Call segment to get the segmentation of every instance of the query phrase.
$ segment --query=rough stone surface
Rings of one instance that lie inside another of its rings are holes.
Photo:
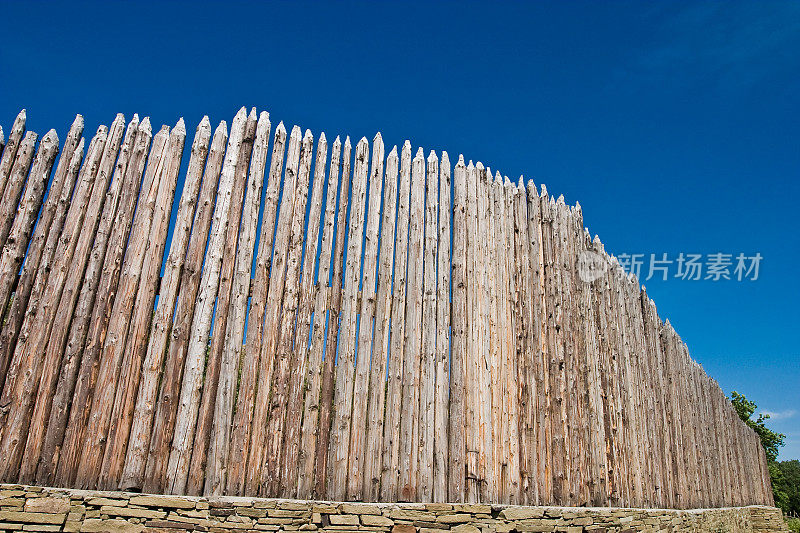
[[[779,509],[762,506],[689,510],[597,508],[534,507],[476,504],[398,504],[347,503],[227,497],[206,498],[139,494],[104,491],[84,491],[0,484],[0,531],[43,531],[137,533],[185,533],[191,531],[226,533],[235,532],[289,531],[403,533],[510,533],[514,532],[579,533],[629,533],[643,531],[758,533],[786,531]]]

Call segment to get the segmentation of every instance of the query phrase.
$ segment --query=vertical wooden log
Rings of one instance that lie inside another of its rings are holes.
[[[143,363],[146,353],[151,323],[153,317],[157,290],[177,181],[186,135],[184,122],[181,118],[171,132],[158,171],[158,187],[151,215],[147,249],[143,262],[122,363],[124,372],[116,385],[117,390],[110,416],[116,422],[110,427],[98,485],[116,488],[119,483],[124,464]]]
[[[357,302],[365,221],[366,193],[369,168],[368,140],[363,137],[356,146],[352,199],[345,270],[343,284],[341,328],[339,339],[339,352],[336,367],[336,386],[333,403],[334,409],[329,451],[330,477],[327,494],[331,499],[342,500],[346,498],[351,422],[353,398],[356,341],[357,333],[356,328]]]
[[[95,394],[93,400],[86,431],[87,445],[93,447],[96,453],[82,455],[79,465],[76,483],[82,488],[95,487],[99,482],[101,486],[110,487],[114,484],[107,478],[100,479],[104,452],[108,439],[116,388],[126,354],[125,350],[139,285],[143,270],[160,180],[160,170],[169,139],[169,127],[163,126],[160,132],[154,136],[126,250],[114,301],[101,354]]]
[[[365,234],[360,313],[360,320],[358,324],[357,344],[353,393],[352,424],[349,436],[350,440],[347,479],[347,499],[363,501],[366,426],[368,413],[367,395],[376,393],[375,389],[385,387],[382,374],[379,383],[370,384],[370,367],[373,356],[373,321],[375,314],[380,215],[383,181],[384,148],[380,132],[373,139],[372,157],[369,178],[369,198]]]
[[[409,233],[409,202],[411,186],[411,142],[405,141],[401,153],[397,206],[397,218],[395,234],[395,245],[391,313],[391,326],[389,352],[387,364],[387,385],[384,429],[383,438],[383,455],[380,498],[383,501],[394,501],[399,498],[398,491],[400,460],[400,435],[401,411],[404,371],[405,326],[408,243]],[[387,174],[390,167],[387,160]]]
[[[490,201],[491,179],[490,172],[479,161],[475,167],[477,178],[477,228],[479,236],[476,256],[475,271],[478,278],[479,325],[478,354],[476,361],[478,383],[476,387],[477,392],[476,403],[479,407],[479,437],[480,441],[478,463],[478,485],[480,490],[479,501],[488,502],[493,500],[491,493],[494,489],[493,442],[491,403],[491,320],[491,279],[489,271],[493,264],[490,259],[491,249],[494,237],[491,233],[491,212],[494,203]]]
[[[264,335],[262,342],[259,363],[257,390],[248,451],[247,469],[239,472],[229,471],[228,491],[237,494],[241,492],[256,494],[261,486],[267,425],[270,405],[270,395],[280,327],[279,321],[286,279],[287,256],[293,212],[300,155],[301,135],[300,127],[294,126],[291,132],[284,178],[283,193],[278,220],[277,232],[274,241],[274,251],[265,310]],[[236,449],[232,446],[228,464],[233,465],[234,461],[242,461],[241,456],[234,456]]]
[[[482,446],[480,419],[481,408],[477,400],[479,385],[479,364],[483,356],[480,327],[483,323],[482,306],[482,271],[477,270],[483,266],[478,263],[478,254],[482,242],[478,219],[478,175],[471,159],[466,168],[466,263],[465,267],[466,299],[466,351],[464,355],[465,407],[465,477],[464,498],[467,503],[476,503],[480,497],[480,480],[479,465]]]
[[[99,282],[112,222],[115,218],[118,197],[127,163],[138,126],[138,117],[134,117],[126,132],[103,206],[103,211],[86,268],[65,347],[62,354],[53,354],[60,358],[60,370],[51,404],[45,395],[40,395],[35,408],[32,423],[34,430],[29,433],[29,445],[27,445],[23,462],[37,469],[26,472],[27,479],[31,482],[35,473],[40,483],[51,483],[57,456],[57,447],[60,446],[63,438],[85,339],[87,322],[91,314],[94,296]],[[40,434],[46,430],[40,447]]]
[[[282,121],[276,129],[270,165],[270,171],[255,269],[255,278],[252,282],[252,290],[241,378],[229,444],[222,440],[222,436],[213,440],[208,465],[204,493],[216,495],[221,494],[227,489],[231,494],[240,494],[243,487],[246,460],[240,459],[229,462],[228,457],[241,458],[247,457],[249,437],[255,397],[258,363],[263,333],[264,316],[269,278],[269,269],[272,258],[273,242],[286,142],[286,131]]]
[[[443,151],[439,175],[439,201],[437,278],[437,331],[434,403],[434,456],[433,501],[448,501],[448,454],[449,446],[448,441],[449,405],[451,338],[450,280],[451,276],[451,169],[448,154]],[[462,475],[458,470],[452,475]]]
[[[249,285],[255,234],[264,170],[263,163],[259,169],[252,169],[248,180],[248,166],[251,162],[257,131],[256,109],[252,108],[248,117],[235,170],[235,176],[221,265],[219,286],[213,322],[208,358],[192,445],[191,460],[189,454],[184,454],[175,476],[173,491],[198,495],[203,485],[203,474],[206,469],[207,452],[213,424],[223,422],[228,426],[232,414],[234,389],[238,375],[238,366],[242,340],[226,349],[227,331],[234,325],[228,316],[241,317],[240,326],[243,332],[247,292],[234,294],[234,276],[248,278],[236,285],[237,291],[243,282]],[[265,155],[269,131],[262,131],[266,124],[261,120],[260,140]],[[239,276],[236,268],[240,262],[245,264],[246,273]],[[219,414],[219,419],[215,418],[217,400],[221,401],[223,410]],[[223,433],[227,437],[227,428]],[[230,415],[223,415],[230,410]]]
[[[298,308],[294,350],[296,363],[290,380],[285,432],[281,462],[282,474],[282,485],[287,496],[299,497],[299,479],[298,464],[302,470],[307,456],[313,457],[312,448],[302,448],[301,443],[301,426],[304,414],[304,397],[310,393],[311,378],[309,371],[312,366],[310,344],[311,325],[312,317],[317,320],[318,315],[312,315],[317,291],[314,278],[325,181],[325,166],[327,159],[327,140],[323,132],[318,142],[314,170],[313,188],[305,234],[305,248],[301,279],[300,299]],[[306,479],[307,490],[311,488]],[[318,363],[314,368],[320,368]]]
[[[334,364],[336,357],[340,327],[340,313],[342,298],[342,277],[345,254],[344,247],[347,224],[346,218],[351,180],[350,168],[351,148],[349,137],[345,141],[342,160],[342,184],[339,195],[339,205],[336,226],[336,237],[331,278],[332,279],[329,315],[327,323],[326,343],[321,392],[319,424],[319,433],[316,449],[316,478],[314,492],[317,498],[327,495],[328,474],[329,470],[328,463],[334,390]]]
[[[66,357],[70,357],[73,350],[79,353],[83,350],[67,426],[61,449],[54,454],[53,465],[56,469],[55,480],[58,485],[66,486],[73,485],[82,455],[94,392],[94,387],[99,371],[99,356],[104,344],[109,320],[118,285],[126,242],[129,234],[152,134],[149,118],[145,118],[136,128],[136,136],[127,166],[116,167],[124,176],[123,190],[120,198],[115,223],[108,241],[110,245],[106,252],[93,306],[88,303],[88,297],[80,302],[79,313],[73,323]],[[86,346],[78,340],[84,335]],[[59,441],[57,434],[54,438],[57,447]],[[64,391],[64,397],[71,397]]]
[[[213,362],[206,363],[211,325],[220,279],[226,237],[237,172],[237,165],[249,122],[246,109],[242,107],[234,118],[219,182],[216,205],[200,284],[190,329],[183,377],[175,420],[175,428],[167,464],[166,489],[171,492],[184,490],[187,472],[186,467],[190,458],[195,426],[200,405],[203,376],[207,368],[210,374]]]
[[[227,124],[223,120],[217,127],[212,139],[211,146],[203,175],[202,186],[193,223],[174,314],[172,329],[168,341],[163,373],[154,415],[144,421],[146,426],[152,427],[151,433],[147,427],[142,428],[142,434],[149,435],[149,441],[141,444],[147,451],[147,459],[144,469],[140,466],[136,476],[140,476],[142,490],[149,492],[163,492],[167,475],[167,465],[176,419],[183,372],[197,296],[201,282],[202,270],[212,216],[215,211],[215,200],[228,137]],[[138,479],[132,475],[131,484]]]
[[[325,346],[326,317],[331,291],[330,283],[331,261],[334,246],[338,184],[341,152],[341,142],[338,135],[332,146],[330,167],[327,183],[327,195],[324,214],[324,223],[317,276],[317,288],[315,296],[307,376],[307,388],[303,407],[301,440],[299,452],[298,498],[311,498],[314,483],[316,460],[316,447],[319,435],[320,400]],[[324,178],[324,170],[315,165],[315,183]]]
[[[512,424],[516,423],[519,439],[520,503],[531,504],[536,501],[536,468],[535,455],[531,451],[535,442],[534,400],[536,392],[536,381],[532,358],[532,351],[529,332],[533,326],[533,298],[531,294],[530,241],[528,234],[527,192],[521,176],[513,196],[513,205],[514,267],[516,295],[514,312],[516,331],[516,341],[515,354],[517,365],[517,372],[515,378],[519,414]]]
[[[487,211],[487,232],[486,239],[489,244],[485,255],[486,263],[488,316],[488,328],[487,332],[488,346],[485,384],[488,388],[486,399],[488,411],[486,419],[487,423],[487,431],[491,436],[491,445],[487,441],[486,451],[487,455],[486,462],[487,496],[487,501],[502,501],[500,491],[500,449],[506,436],[501,436],[501,411],[500,338],[498,290],[499,286],[498,275],[499,264],[498,249],[501,245],[497,218],[499,209],[497,201],[497,186],[491,171],[488,167],[486,171]]]
[[[40,266],[47,273],[61,231],[83,154],[83,116],[77,115],[67,135],[42,213],[30,241],[30,246],[9,308],[4,318],[4,322],[0,331],[0,390],[2,390],[11,357]],[[80,158],[73,161],[77,148]],[[51,227],[55,237],[50,238]]]
[[[45,190],[58,149],[58,138],[55,130],[50,130],[42,139],[38,148],[35,159],[30,169],[30,174],[7,240],[0,254],[0,310],[5,311],[8,307],[9,299],[28,246],[29,240],[41,206]]]
[[[468,296],[467,283],[472,282],[468,276],[467,263],[468,222],[467,209],[468,198],[467,185],[467,169],[461,154],[453,172],[452,269],[452,304],[450,317],[451,333],[448,436],[448,479],[447,502],[465,502],[465,467],[467,452],[467,425],[473,423],[473,418],[467,419],[465,413],[467,409],[465,388],[467,376],[466,365],[470,357],[468,352],[470,345],[467,339],[469,335],[468,305],[472,303]],[[468,386],[473,387],[475,383],[469,382]],[[470,234],[469,238],[473,239],[475,234]]]
[[[401,410],[400,425],[399,486],[398,501],[417,501],[419,442],[420,386],[420,366],[422,354],[423,257],[425,185],[425,161],[422,149],[420,147],[412,162],[409,216],[409,234],[406,290],[407,290],[404,330],[405,335]]]
[[[91,217],[97,218],[103,194],[99,191],[101,185],[95,179],[103,162],[103,151],[108,133],[105,126],[100,126],[81,174],[80,181],[83,186],[76,197],[80,202],[88,198],[88,206],[83,204],[84,211],[79,213],[71,209],[67,219],[67,231],[62,235],[55,255],[56,261],[41,299],[35,309],[28,308],[21,333],[6,379],[0,405],[4,405],[4,410],[0,410],[0,456],[2,460],[2,479],[11,479],[16,477],[26,442],[31,413],[37,398],[36,394],[42,374],[42,369],[46,368],[48,373],[53,372],[52,367],[43,367],[48,338],[65,284],[68,280],[73,254],[84,249],[83,244],[90,240],[94,231]],[[81,228],[85,215],[90,228]]]
[[[26,179],[34,157],[36,144],[39,136],[34,132],[28,131],[20,144],[16,158],[10,172],[6,186],[0,199],[0,247],[4,247],[14,222],[21,196],[26,183]]]
[[[300,161],[292,213],[291,230],[286,262],[286,276],[283,299],[283,309],[280,321],[273,384],[268,415],[261,489],[262,493],[270,496],[289,495],[296,487],[296,470],[291,474],[283,469],[288,465],[282,462],[282,447],[287,426],[286,416],[290,399],[290,372],[295,372],[300,365],[299,361],[300,357],[307,357],[306,353],[298,354],[294,352],[295,324],[297,319],[300,295],[300,281],[305,223],[313,149],[313,137],[310,131],[306,130],[301,146]],[[296,458],[292,463],[296,467]],[[301,371],[300,378],[304,377]]]
[[[263,184],[271,125],[268,113],[262,111],[259,117],[252,149],[246,198],[241,217],[241,231],[236,258],[228,322],[226,326],[220,376],[214,408],[213,418],[202,414],[206,411],[201,407],[200,424],[213,424],[209,437],[198,427],[193,449],[186,492],[198,495],[203,489],[205,475],[207,492],[214,493],[224,486],[235,397],[236,380],[238,376],[239,362],[244,336],[248,294],[250,290],[252,266],[259,206]],[[247,145],[245,142],[239,164],[246,165]],[[249,370],[242,367],[242,373]],[[232,243],[228,240],[225,247]],[[204,405],[208,396],[204,396]]]
[[[171,245],[159,291],[159,301],[154,315],[135,407],[124,468],[119,485],[122,490],[141,489],[142,477],[145,467],[153,414],[155,407],[158,383],[161,374],[176,301],[178,293],[196,206],[211,135],[211,130],[208,117],[204,116],[197,128],[191,150],[191,155],[176,216]]]
[[[417,484],[417,500],[422,501],[433,501],[434,465],[435,397],[437,331],[436,324],[436,271],[438,244],[438,162],[435,152],[431,151],[427,160],[425,184],[424,230],[422,319],[421,323],[422,337],[422,351],[420,373],[419,460]]]
[[[7,141],[2,151],[2,158],[0,158],[0,197],[3,196],[14,162],[26,129],[26,110],[22,109],[13,122]]]
[[[392,268],[395,255],[395,227],[397,212],[397,197],[398,153],[395,145],[387,158],[385,181],[383,196],[383,213],[381,225],[381,238],[378,271],[378,284],[375,314],[375,327],[370,380],[370,389],[366,428],[366,444],[364,474],[364,498],[368,501],[379,501],[382,464],[384,451],[385,407],[387,403],[387,358],[389,354],[393,297],[392,292]]]

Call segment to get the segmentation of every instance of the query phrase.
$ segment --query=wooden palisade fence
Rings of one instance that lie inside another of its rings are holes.
[[[658,317],[653,301],[585,229],[580,206],[569,206],[521,178],[516,184],[481,164],[404,146],[386,151],[380,134],[356,143],[272,125],[268,114],[241,109],[229,127],[202,119],[184,158],[184,121],[153,133],[149,120],[117,118],[84,143],[83,118],[77,117],[61,147],[53,129],[40,139],[26,131],[24,110],[0,143],[0,309],[0,480],[67,487],[373,501],[448,501],[687,508],[772,503],[766,460],[756,435],[739,419],[718,385],[694,362],[672,326]],[[582,276],[580,257],[594,257],[596,270]]]

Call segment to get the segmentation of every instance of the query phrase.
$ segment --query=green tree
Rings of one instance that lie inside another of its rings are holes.
[[[733,391],[731,401],[739,417],[756,432],[760,439],[767,458],[775,505],[783,510],[787,514],[800,511],[795,504],[794,508],[791,502],[800,503],[798,492],[800,488],[800,462],[792,461],[777,462],[779,448],[785,444],[785,435],[773,431],[766,427],[765,422],[769,419],[769,415],[760,413],[756,419],[753,418],[757,405],[738,392]],[[789,463],[798,463],[796,465],[782,466]]]
[[[757,433],[765,450],[767,458],[770,463],[775,462],[777,459],[779,448],[785,444],[785,435],[773,431],[767,428],[764,422],[770,418],[770,415],[760,413],[755,420],[752,417],[755,412],[757,405],[738,392],[733,391],[731,400],[737,413],[742,420]]]

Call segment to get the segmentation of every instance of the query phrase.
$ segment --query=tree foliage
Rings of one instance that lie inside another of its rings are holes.
[[[738,392],[733,391],[731,401],[737,413],[742,420],[757,433],[767,456],[775,504],[787,514],[794,515],[800,514],[800,461],[796,460],[777,462],[779,448],[785,444],[785,435],[773,431],[766,427],[765,423],[770,417],[766,414],[760,414],[753,420],[757,405]]]
[[[758,417],[754,420],[752,417],[757,407],[755,403],[747,399],[743,394],[733,391],[731,400],[737,413],[742,420],[757,433],[766,452],[767,458],[770,463],[775,462],[777,459],[779,448],[785,444],[785,435],[773,431],[767,428],[764,422],[771,417],[767,414],[759,413]]]

